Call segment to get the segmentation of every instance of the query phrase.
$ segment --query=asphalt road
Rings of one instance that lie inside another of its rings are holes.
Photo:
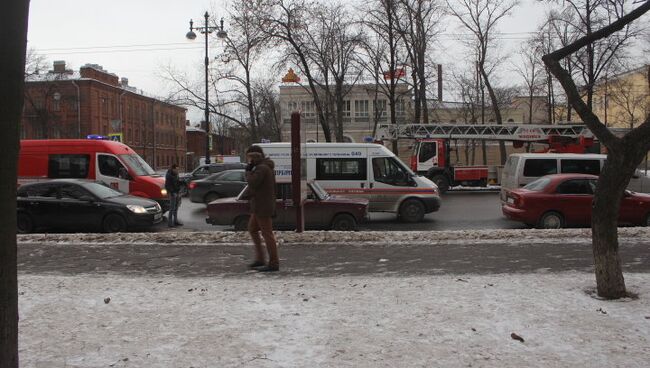
[[[386,275],[397,276],[451,274],[487,274],[576,271],[593,272],[593,262],[590,238],[576,244],[546,244],[533,243],[522,245],[515,245],[499,242],[476,245],[455,244],[434,246],[426,245],[410,245],[290,244],[280,246],[281,271],[275,275],[318,277],[341,275]],[[72,275],[81,274],[120,274],[138,276],[154,276],[171,275],[180,277],[213,276],[237,277],[256,272],[246,270],[246,264],[251,261],[252,246],[244,244],[183,245],[165,244],[144,245],[124,244],[89,244],[23,243],[18,246],[18,268],[20,273],[35,274],[51,273]],[[620,247],[624,272],[650,272],[650,242],[646,241],[622,242]]]
[[[442,206],[439,211],[426,215],[423,222],[414,224],[398,222],[394,214],[380,213],[371,213],[369,223],[360,225],[360,230],[373,231],[399,230],[404,231],[412,231],[486,229],[507,229],[526,228],[523,224],[505,219],[501,212],[499,196],[498,192],[475,191],[477,192],[449,192],[442,196]],[[217,226],[205,224],[206,212],[206,205],[190,202],[189,198],[185,197],[179,211],[179,220],[184,224],[183,229],[188,230],[206,231],[231,229],[229,227]],[[166,222],[155,227],[160,231],[165,231],[167,227]]]

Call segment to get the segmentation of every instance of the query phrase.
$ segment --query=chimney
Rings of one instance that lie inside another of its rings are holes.
[[[58,73],[65,73],[66,71],[66,62],[62,60],[58,60],[53,62],[53,72]]]
[[[442,72],[442,65],[440,64],[438,64],[438,70],[437,74],[438,80],[438,98],[439,102],[442,102],[443,100],[443,91]]]
[[[120,81],[121,86],[125,87],[129,85],[129,81],[128,78],[124,77],[122,77]]]

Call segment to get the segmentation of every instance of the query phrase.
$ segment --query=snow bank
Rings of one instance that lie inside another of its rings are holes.
[[[502,241],[514,244],[542,243],[583,242],[591,241],[591,228],[583,229],[542,230],[536,229],[436,231],[339,232],[333,231],[308,231],[300,234],[293,232],[276,232],[279,242],[288,244],[295,243],[307,244],[328,243],[341,243],[354,244],[358,243],[405,244],[435,244],[460,242],[467,244]],[[250,243],[248,233],[229,231],[213,231],[211,232],[179,232],[145,233],[89,234],[34,234],[18,236],[18,243],[54,243],[137,244],[212,244],[216,243],[233,244]],[[619,228],[619,240],[637,239],[645,240],[650,239],[650,228],[645,227]]]
[[[380,277],[288,278],[278,275],[246,274],[238,278],[140,278],[116,276],[20,276],[20,360],[23,367],[381,367],[494,367],[505,368],[536,367],[647,367],[650,353],[650,274],[627,274],[628,288],[641,294],[641,299],[611,302],[593,299],[583,291],[593,285],[593,275],[578,273],[560,274],[499,275],[481,276],[470,275],[411,277]],[[513,332],[525,339],[523,343],[510,338]]]

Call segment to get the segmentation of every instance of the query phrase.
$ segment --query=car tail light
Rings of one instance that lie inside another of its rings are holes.
[[[188,186],[189,189],[191,190],[195,188],[196,187],[196,183],[194,182],[190,182]]]

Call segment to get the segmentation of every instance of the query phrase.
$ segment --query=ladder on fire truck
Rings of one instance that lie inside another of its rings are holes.
[[[583,124],[538,125],[530,124],[505,124],[501,125],[493,124],[480,125],[476,124],[443,124],[379,124],[375,136],[377,140],[416,139],[441,138],[452,139],[473,139],[503,141],[536,142],[548,142],[554,138],[575,139],[593,139],[594,137],[590,130]]]

